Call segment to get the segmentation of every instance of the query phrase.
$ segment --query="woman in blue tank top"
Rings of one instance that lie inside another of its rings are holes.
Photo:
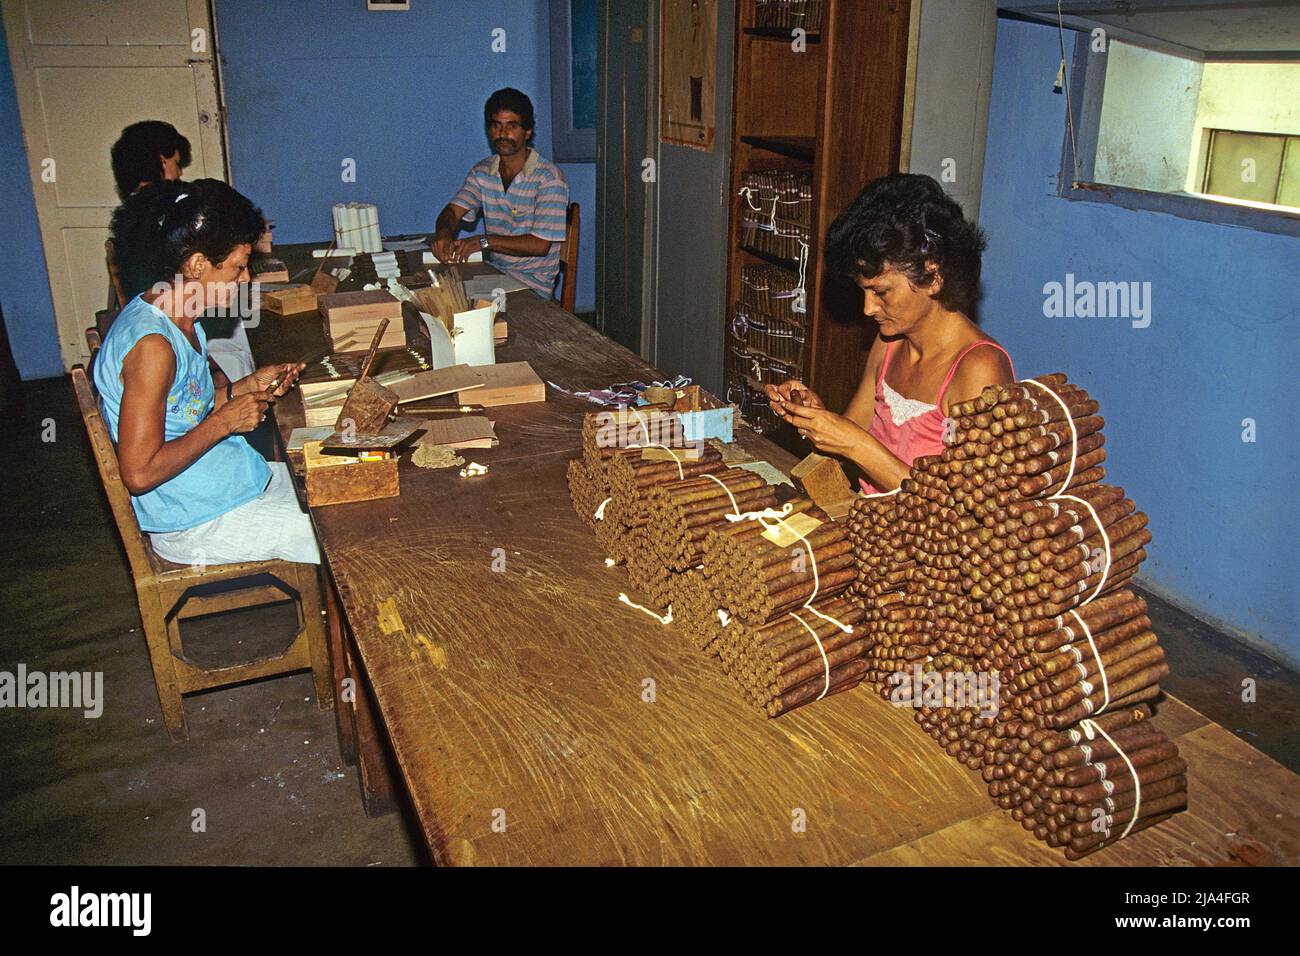
[[[214,564],[274,558],[318,564],[319,554],[309,519],[299,507],[285,464],[265,461],[240,434],[257,428],[269,405],[293,384],[302,365],[267,366],[236,382],[216,388],[209,368],[206,338],[197,320],[208,311],[234,308],[240,300],[238,283],[248,282],[247,260],[264,222],[259,209],[232,188],[212,179],[187,183],[159,182],[130,196],[114,215],[114,234],[130,235],[139,249],[147,249],[155,285],[125,305],[107,333],[93,370],[104,416],[117,447],[120,472],[140,524],[161,556],[172,562]]]

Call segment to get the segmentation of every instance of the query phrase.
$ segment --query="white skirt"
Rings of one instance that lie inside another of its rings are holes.
[[[166,560],[179,564],[210,565],[276,559],[299,563],[320,564],[320,555],[310,517],[300,509],[287,465],[282,462],[268,462],[272,474],[267,486],[259,497],[195,527],[176,532],[150,532],[150,539],[156,552]]]

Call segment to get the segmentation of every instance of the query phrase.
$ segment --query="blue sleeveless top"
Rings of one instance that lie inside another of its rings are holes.
[[[118,425],[123,389],[121,374],[124,359],[144,335],[160,334],[171,344],[176,360],[175,378],[166,400],[164,440],[171,441],[183,436],[213,411],[215,390],[208,364],[206,337],[199,323],[195,326],[201,349],[197,352],[178,327],[161,311],[137,296],[122,309],[110,328],[95,361],[94,380],[99,393],[101,409],[114,443],[118,442]],[[180,531],[197,526],[260,496],[270,480],[270,470],[264,458],[240,435],[231,435],[216,444],[183,471],[144,494],[130,499],[142,530],[152,532]]]

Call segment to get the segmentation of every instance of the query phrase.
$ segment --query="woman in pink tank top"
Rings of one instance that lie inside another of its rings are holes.
[[[839,456],[859,466],[869,479],[861,482],[865,493],[895,490],[918,458],[941,453],[949,408],[978,394],[989,385],[1015,381],[1014,368],[1007,350],[983,333],[969,318],[978,294],[983,234],[930,176],[895,174],[872,181],[828,230],[825,252],[831,271],[851,278],[864,292],[864,315],[875,320],[880,333],[870,349],[858,391],[843,414],[832,413],[804,383],[793,380],[766,389],[771,407],[822,452]]]

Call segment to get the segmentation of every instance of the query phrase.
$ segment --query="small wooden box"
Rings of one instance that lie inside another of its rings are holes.
[[[270,312],[282,315],[287,315],[313,311],[317,309],[317,296],[310,286],[303,284],[290,284],[263,289],[261,297],[262,308]]]
[[[308,427],[328,426],[335,429],[342,410],[344,400],[340,398],[332,401],[304,401],[304,423]]]
[[[327,294],[319,296],[319,309],[327,322],[345,320],[354,322],[371,321],[377,324],[379,320],[386,318],[400,326],[401,316],[400,303],[390,292],[380,289]]]
[[[362,461],[354,457],[321,454],[321,441],[309,441],[304,443],[303,451],[308,505],[312,507],[393,497],[400,494],[397,457],[374,461]]]
[[[290,281],[288,269],[283,261],[269,255],[257,254],[250,259],[248,266],[252,279],[264,284],[271,283],[286,283]]]
[[[473,371],[481,375],[485,386],[461,393],[459,400],[466,403],[481,405],[485,407],[546,401],[546,385],[526,361],[491,365],[473,366]]]
[[[811,453],[796,465],[789,473],[796,487],[837,521],[849,513],[855,493],[838,460],[816,453]]]
[[[309,426],[294,428],[290,434],[285,450],[287,458],[294,473],[298,475],[303,475],[305,470],[304,446],[307,441],[323,441],[331,436],[334,430],[332,424],[321,427],[313,427]]]
[[[371,290],[318,295],[318,309],[324,320],[324,330],[335,352],[364,351],[368,348],[381,321],[388,318],[389,324],[379,344],[380,348],[406,347],[407,341],[403,326],[401,303],[386,290]]]

